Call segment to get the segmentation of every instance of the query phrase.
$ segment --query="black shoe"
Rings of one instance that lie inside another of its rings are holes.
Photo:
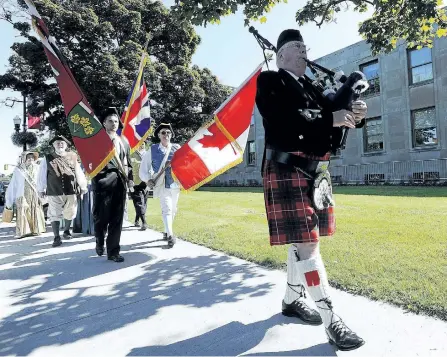
[[[140,225],[138,221],[136,221],[134,225],[136,227],[140,227]]]
[[[55,237],[53,243],[52,242],[52,247],[57,247],[62,245],[62,241],[60,236],[56,236],[58,237]]]
[[[111,260],[118,263],[123,262],[124,262],[124,257],[123,257],[119,254],[115,254],[117,255],[109,256],[108,255],[108,260]]]
[[[166,239],[168,240],[168,244],[169,248],[172,248],[176,242],[176,238],[174,236],[170,236]]]
[[[144,231],[147,230],[148,227],[147,224],[143,224],[141,228],[140,227],[140,231]]]
[[[167,233],[163,233],[163,238],[161,239],[165,240],[168,240],[168,236]]]
[[[69,240],[72,239],[72,236],[70,232],[68,231],[64,231],[63,236],[63,237],[65,240]]]
[[[364,345],[365,341],[347,327],[341,319],[335,322],[334,322],[326,329],[326,333],[329,340],[329,343],[335,345],[339,350],[344,351],[348,351],[356,349]]]
[[[102,256],[104,253],[104,246],[101,246],[97,244],[95,249],[98,256]]]
[[[301,297],[290,304],[286,304],[283,299],[282,304],[282,314],[289,317],[297,317],[302,320],[302,321],[312,325],[322,325],[322,319],[319,313],[316,310],[309,308]]]

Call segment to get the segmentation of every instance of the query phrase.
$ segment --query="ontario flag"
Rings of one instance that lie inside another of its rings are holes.
[[[60,93],[71,134],[82,163],[89,177],[93,177],[115,156],[115,151],[114,146],[110,138],[96,116],[74,77],[64,57],[58,47],[55,40],[50,34],[48,29],[37,10],[34,4],[31,0],[25,0],[28,7],[32,20],[32,24],[39,37],[54,74],[59,87]]]
[[[257,78],[262,69],[263,62],[256,69],[245,81],[214,113],[214,120],[197,131],[193,137],[175,153],[171,162],[172,173],[176,180],[181,186],[183,190],[190,191],[195,190],[224,172],[242,162],[250,128],[251,117],[254,109],[257,83]]]
[[[150,115],[150,104],[149,95],[146,84],[143,77],[144,68],[147,61],[147,55],[144,51],[140,66],[138,76],[132,87],[126,102],[125,109],[122,115],[121,120],[124,127],[120,135],[125,136],[129,143],[132,154],[145,141],[152,131],[152,121]]]

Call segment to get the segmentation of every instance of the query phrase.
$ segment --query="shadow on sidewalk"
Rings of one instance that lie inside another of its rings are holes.
[[[0,355],[27,355],[41,347],[63,345],[112,331],[155,315],[161,309],[174,305],[180,305],[199,308],[212,306],[219,303],[229,303],[252,297],[265,295],[272,287],[270,283],[262,283],[256,286],[243,285],[245,280],[264,276],[251,265],[236,263],[227,256],[206,256],[177,258],[152,262],[155,258],[147,253],[130,251],[125,254],[126,262],[119,264],[108,262],[105,257],[96,257],[89,242],[89,249],[34,258],[14,264],[13,268],[0,270],[0,280],[15,280],[12,286],[21,286],[9,291],[8,298],[13,300],[11,312],[0,323]],[[121,274],[114,274],[113,278],[121,282],[114,283],[107,280],[102,286],[96,279],[88,280],[119,270]],[[138,269],[131,269],[132,274],[127,280],[125,275],[129,268],[138,265]],[[123,248],[132,249],[131,245]]]
[[[151,346],[132,349],[128,356],[178,356],[182,355],[205,356],[237,356],[256,347],[264,338],[269,329],[279,325],[296,324],[301,324],[301,320],[286,317],[281,314],[276,314],[266,320],[245,325],[239,322],[232,322],[196,337],[164,346]],[[261,356],[265,355],[270,356],[336,356],[335,349],[328,343],[324,343],[301,350],[280,352],[276,353],[268,352],[264,353],[244,354],[244,356]]]

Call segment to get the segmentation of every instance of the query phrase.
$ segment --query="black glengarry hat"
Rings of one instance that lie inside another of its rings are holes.
[[[303,42],[303,38],[299,30],[293,29],[288,29],[286,30],[285,30],[279,35],[277,43],[277,51],[285,44],[288,42],[294,41],[298,41]]]
[[[101,124],[104,124],[105,119],[109,116],[112,115],[116,115],[118,118],[119,125],[119,129],[123,129],[123,124],[121,121],[119,113],[116,107],[109,107],[101,113],[100,120]]]

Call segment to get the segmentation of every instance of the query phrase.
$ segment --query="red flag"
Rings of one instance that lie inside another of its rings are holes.
[[[50,34],[35,6],[31,0],[25,0],[30,12],[33,26],[39,36],[59,87],[60,93],[71,134],[82,163],[89,177],[93,177],[115,156],[115,151],[113,143],[100,122],[96,117],[91,107],[70,70],[54,39]]]
[[[251,119],[254,108],[256,91],[256,80],[262,69],[263,62],[246,80],[215,113],[214,121],[198,130],[192,138],[174,154],[171,164],[173,174],[176,180],[184,190],[194,190],[243,161],[243,155],[247,142]]]
[[[40,117],[38,116],[31,116],[28,112],[28,128],[31,129],[40,129]]]

